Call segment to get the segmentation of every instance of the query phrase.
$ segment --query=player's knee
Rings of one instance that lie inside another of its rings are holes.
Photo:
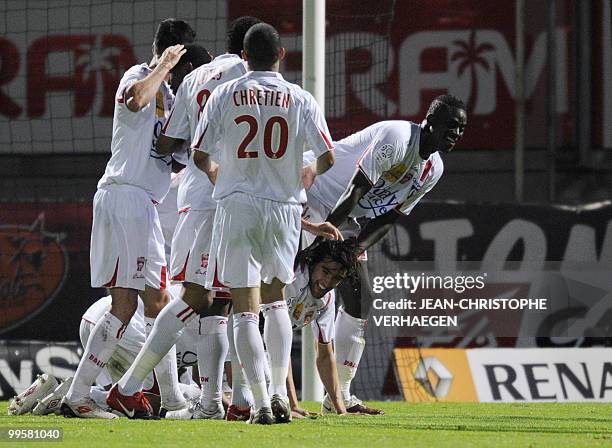
[[[132,317],[136,311],[138,303],[136,291],[134,294],[124,293],[129,290],[119,291],[111,290],[112,300],[111,308],[110,312],[125,324],[128,324]]]
[[[226,299],[213,299],[211,304],[201,315],[202,317],[215,316],[223,316],[227,317],[229,314],[230,302]]]
[[[192,309],[198,313],[204,313],[212,304],[213,300],[211,291],[208,290],[202,286],[194,283],[185,282],[183,285],[184,288],[183,293],[182,300],[189,305]]]

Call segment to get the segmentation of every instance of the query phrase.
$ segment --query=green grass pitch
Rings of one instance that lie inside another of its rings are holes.
[[[386,410],[385,416],[320,416],[315,419],[294,420],[291,424],[260,427],[237,422],[203,421],[144,421],[121,419],[112,421],[71,419],[56,416],[44,417],[23,416],[15,417],[7,415],[7,402],[0,402],[0,428],[62,427],[64,431],[64,441],[55,443],[29,442],[12,443],[0,439],[0,448],[7,446],[104,447],[208,447],[315,447],[319,448],[332,447],[452,447],[473,446],[516,447],[553,447],[612,446],[612,404],[481,404],[384,402],[371,404]],[[314,403],[306,403],[305,407],[314,411],[318,406]]]

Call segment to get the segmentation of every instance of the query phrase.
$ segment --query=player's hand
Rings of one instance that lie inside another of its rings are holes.
[[[209,179],[214,186],[215,186],[218,173],[219,165],[216,163],[211,161],[211,167],[209,172],[207,172]]]
[[[304,409],[300,407],[294,407],[291,409],[292,415],[292,417],[298,419],[302,419],[311,415],[311,413],[305,409]]]
[[[166,49],[161,56],[159,64],[168,70],[171,70],[179,61],[183,54],[187,51],[181,43],[177,45],[171,46]]]
[[[324,222],[322,223],[312,224],[312,228],[311,232],[315,235],[330,239],[339,240],[343,240],[341,232],[332,224],[328,222]]]
[[[304,188],[308,191],[310,189],[314,182],[316,175],[316,169],[311,163],[303,168],[303,176],[302,176]]]

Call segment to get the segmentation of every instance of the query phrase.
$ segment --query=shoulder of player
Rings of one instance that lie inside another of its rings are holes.
[[[141,79],[145,77],[152,71],[150,67],[145,63],[141,63],[143,64],[138,64],[131,67],[123,73],[122,79],[132,78],[137,77]]]
[[[442,158],[439,152],[435,151],[436,152],[432,153],[428,159],[429,162],[431,162],[431,169],[432,175],[429,179],[435,180],[439,179],[442,175],[444,170],[444,163]]]

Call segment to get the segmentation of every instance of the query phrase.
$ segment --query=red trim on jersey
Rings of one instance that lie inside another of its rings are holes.
[[[178,210],[178,214],[180,214],[188,212],[190,209],[190,207],[186,207]]]
[[[108,283],[104,284],[103,287],[110,288],[115,287],[117,279],[118,272],[118,268],[119,258],[117,258],[116,266],[114,272],[114,273],[111,279]]]
[[[422,174],[420,178],[420,181],[423,182],[426,178],[432,166],[432,164],[430,160],[429,159],[426,163],[425,167]]]
[[[90,324],[95,325],[96,325],[96,322],[91,322],[93,321],[86,319],[88,318],[82,317],[81,319]]]
[[[191,147],[191,149],[198,150],[201,144],[203,138],[206,132],[207,132],[208,126],[206,126],[206,127],[200,136],[197,142],[194,146]]]
[[[369,152],[374,145],[375,142],[372,142],[364,151],[361,155],[357,161],[356,166],[366,177],[373,187],[375,183],[371,180],[370,176],[366,173],[364,169],[362,168],[361,163],[366,154]]]
[[[186,269],[189,258],[190,253],[188,253],[186,260],[184,264],[183,268],[180,273],[176,275],[171,278],[172,281],[178,281],[183,282],[185,281],[185,277]]]
[[[170,120],[172,117],[174,111],[174,107],[173,107],[163,127],[161,133],[164,134],[165,134],[167,128],[169,124]]]
[[[165,265],[163,267],[162,265],[160,276],[160,290],[162,290],[166,289],[166,283],[167,273],[167,269]]]
[[[334,148],[330,138],[320,129],[319,130],[319,131],[325,142],[328,150],[332,150]]]

